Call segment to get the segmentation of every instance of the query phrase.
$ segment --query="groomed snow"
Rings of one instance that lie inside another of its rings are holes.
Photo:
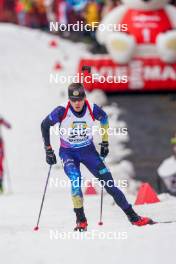
[[[0,113],[12,123],[13,130],[4,132],[8,162],[13,189],[13,193],[7,193],[0,197],[0,263],[9,264],[15,263],[22,264],[66,264],[75,263],[79,264],[98,263],[122,263],[126,264],[131,263],[157,263],[162,264],[174,262],[176,246],[176,223],[168,224],[161,224],[140,228],[131,226],[120,209],[112,205],[112,199],[108,195],[104,196],[103,226],[97,226],[100,196],[85,197],[85,208],[89,223],[88,230],[93,233],[84,234],[78,239],[72,237],[76,234],[71,231],[74,225],[74,216],[72,212],[70,193],[68,188],[55,187],[49,186],[43,211],[39,231],[34,233],[33,228],[35,226],[42,194],[47,174],[48,167],[45,163],[45,158],[40,131],[40,123],[43,117],[56,106],[66,100],[65,85],[49,84],[49,75],[56,60],[64,65],[65,74],[74,74],[79,58],[87,53],[83,44],[74,44],[64,40],[58,39],[59,49],[51,49],[48,45],[48,41],[52,39],[51,35],[11,25],[0,24],[0,34],[1,38],[0,45],[1,54],[0,61]],[[162,195],[160,203],[135,207],[139,213],[160,221],[176,220],[176,199],[167,195]],[[67,179],[61,168],[55,167],[52,171],[51,179]],[[72,238],[69,239],[59,239],[59,232],[64,232]],[[109,232],[116,232],[116,239],[107,239]],[[56,149],[57,148],[56,138],[52,138]],[[134,202],[134,197],[129,196],[130,201]],[[101,239],[103,235],[107,238]],[[89,238],[84,237],[88,234]]]

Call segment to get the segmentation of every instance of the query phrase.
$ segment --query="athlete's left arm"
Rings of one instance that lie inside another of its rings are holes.
[[[101,128],[103,128],[105,132],[103,133],[102,138],[102,142],[108,142],[108,133],[109,123],[108,116],[102,108],[95,104],[94,105],[93,110],[93,114],[96,120],[100,121]]]

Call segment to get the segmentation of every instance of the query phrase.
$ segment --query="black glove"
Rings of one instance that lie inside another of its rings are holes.
[[[108,142],[104,142],[104,141],[98,145],[101,145],[100,156],[104,158],[108,155],[109,151],[109,143]]]
[[[56,157],[54,152],[52,148],[50,147],[45,147],[46,155],[46,161],[49,165],[53,165],[57,163]]]

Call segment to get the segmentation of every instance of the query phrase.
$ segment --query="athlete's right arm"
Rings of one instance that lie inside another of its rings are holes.
[[[62,117],[63,117],[65,111],[65,107],[61,106],[59,106],[55,109],[42,121],[41,126],[41,130],[44,143],[45,147],[46,148],[51,147],[50,144],[50,127],[53,126],[58,123],[62,121]]]

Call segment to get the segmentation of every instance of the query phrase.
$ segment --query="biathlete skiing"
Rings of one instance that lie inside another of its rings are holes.
[[[69,100],[66,106],[67,107],[59,106],[50,113],[43,121],[41,125],[41,129],[46,153],[46,162],[51,165],[57,164],[56,156],[50,143],[50,128],[59,122],[60,130],[60,144],[59,155],[61,160],[62,160],[65,173],[71,181],[71,192],[73,204],[73,208],[76,216],[76,224],[75,231],[86,231],[88,224],[87,219],[85,215],[83,203],[83,194],[81,189],[81,178],[80,163],[84,164],[88,169],[97,179],[101,181],[103,180],[104,186],[108,194],[112,196],[115,202],[123,211],[126,215],[128,219],[133,225],[140,226],[151,224],[152,222],[151,218],[139,216],[128,202],[124,194],[115,184],[110,171],[102,160],[109,154],[108,133],[109,124],[107,114],[96,104],[90,104],[86,97],[84,86],[80,83],[71,83],[68,88],[68,96]],[[102,136],[102,140],[100,154],[97,151],[93,142],[93,133],[91,133],[95,120],[99,120],[101,127],[105,132]],[[75,186],[74,181],[79,181],[80,184]],[[69,133],[62,133],[62,131],[69,131]],[[108,182],[111,182],[111,188],[108,183]]]

